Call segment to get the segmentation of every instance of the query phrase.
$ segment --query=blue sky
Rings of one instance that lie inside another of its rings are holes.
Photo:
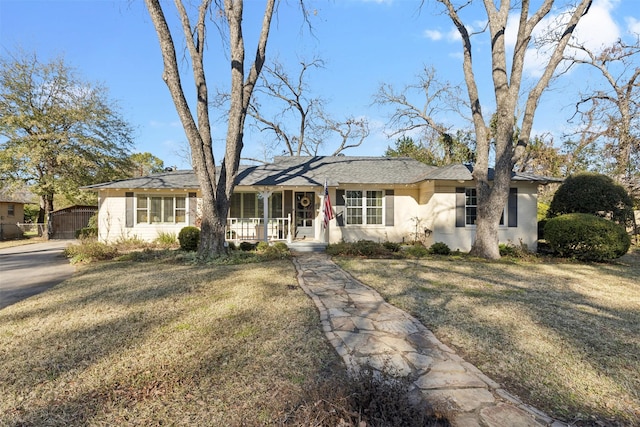
[[[268,58],[275,58],[292,68],[301,59],[322,58],[325,68],[314,70],[309,77],[310,94],[326,99],[326,112],[336,119],[352,116],[367,118],[371,126],[371,135],[361,148],[346,151],[348,155],[381,155],[395,140],[383,134],[389,111],[370,104],[381,82],[392,84],[397,90],[415,81],[415,77],[426,66],[435,66],[439,75],[457,85],[462,85],[460,43],[451,24],[440,12],[439,4],[430,0],[419,10],[419,0],[348,0],[314,1],[308,3],[313,34],[303,26],[296,0],[284,0],[274,21],[267,50]],[[36,52],[42,62],[63,55],[67,64],[74,67],[85,80],[103,83],[109,89],[110,97],[118,102],[124,116],[135,128],[135,151],[151,152],[168,164],[188,169],[188,163],[177,154],[188,145],[167,89],[161,78],[162,64],[156,35],[142,0],[0,0],[0,46],[3,55],[22,49],[28,52]],[[580,38],[594,48],[621,38],[632,40],[632,33],[640,33],[640,9],[636,0],[595,0],[594,6],[578,29]],[[579,89],[598,85],[599,75],[575,69],[571,74],[557,81],[542,99],[534,125],[534,133],[549,132],[559,137],[566,128],[573,101]],[[227,86],[228,67],[216,29],[210,25],[207,59],[209,91]],[[250,59],[263,9],[263,1],[249,0],[245,6],[245,35]],[[270,136],[247,130],[243,157],[264,158],[264,141]],[[478,76],[488,69],[488,42],[478,37],[474,52]],[[216,121],[214,131],[219,162],[224,138],[224,125]],[[489,82],[480,80],[484,108],[490,110],[492,102]],[[466,18],[471,28],[480,29],[482,16],[471,9]],[[441,122],[460,127],[465,125],[455,114],[438,116]],[[532,51],[527,65],[528,75],[535,76],[537,71],[535,56]],[[324,154],[329,154],[335,142],[328,140]],[[423,99],[415,97],[415,103],[420,104]]]

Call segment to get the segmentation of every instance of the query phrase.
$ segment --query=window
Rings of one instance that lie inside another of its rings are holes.
[[[234,193],[231,198],[230,205],[229,217],[234,218],[262,218],[264,207],[262,193]],[[269,198],[269,218],[279,218],[283,216],[282,199],[282,192],[273,192]]]
[[[477,193],[475,188],[470,188],[456,187],[456,227],[475,226],[477,218]],[[499,224],[500,226],[517,227],[518,221],[518,188],[510,188],[509,195],[505,208],[503,209]]]
[[[15,216],[15,205],[13,204],[8,204],[7,207],[7,214],[10,218],[11,217]]]
[[[477,194],[475,188],[465,188],[465,225],[475,225],[477,216]]]
[[[136,207],[136,221],[138,224],[147,223],[155,224],[156,223],[186,223],[186,196],[160,196],[138,195]]]
[[[347,190],[345,193],[346,215],[346,223],[350,225],[383,225],[383,191],[377,191]]]

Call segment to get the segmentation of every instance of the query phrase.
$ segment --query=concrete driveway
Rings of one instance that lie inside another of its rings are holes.
[[[32,244],[0,249],[0,309],[48,289],[70,277],[76,269],[62,254],[63,249],[73,241],[69,240],[54,240],[48,242]]]

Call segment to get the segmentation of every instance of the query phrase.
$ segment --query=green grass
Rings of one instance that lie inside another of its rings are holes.
[[[490,262],[462,257],[452,258],[433,257],[420,260],[372,260],[341,257],[334,260],[360,280],[375,288],[390,302],[416,316],[444,342],[457,350],[459,354],[528,403],[564,420],[582,425],[640,425],[640,280],[640,251],[626,256],[617,263],[595,264],[548,260],[525,260]]]

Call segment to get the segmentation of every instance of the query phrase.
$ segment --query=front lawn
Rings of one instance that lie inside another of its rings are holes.
[[[537,260],[488,262],[461,256],[390,260],[336,257],[335,261],[360,280],[376,289],[390,302],[416,316],[444,342],[457,350],[459,354],[526,402],[564,420],[581,425],[640,425],[640,251],[611,264],[589,264]]]
[[[84,426],[89,425],[254,425],[284,422],[296,407],[305,388],[320,378],[343,375],[344,366],[321,332],[316,307],[297,284],[295,270],[289,260],[245,266],[194,266],[155,262],[110,262],[85,266],[71,279],[47,292],[0,310],[0,425]]]

